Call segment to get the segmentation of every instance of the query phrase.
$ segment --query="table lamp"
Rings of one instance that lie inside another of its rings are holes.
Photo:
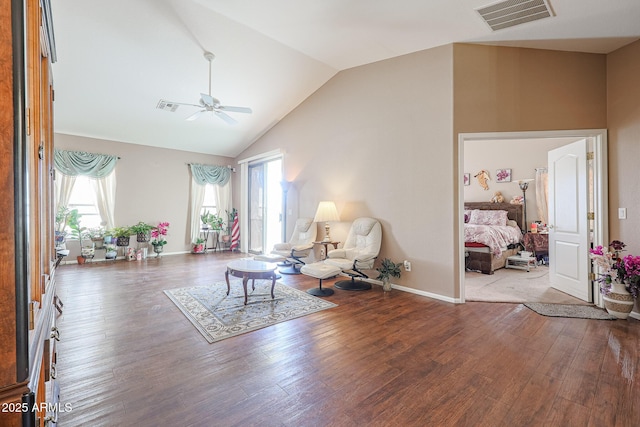
[[[325,222],[325,236],[322,242],[331,242],[330,233],[330,228],[329,221],[339,221],[340,219],[334,202],[330,201],[321,201],[318,206],[314,219],[314,222]]]

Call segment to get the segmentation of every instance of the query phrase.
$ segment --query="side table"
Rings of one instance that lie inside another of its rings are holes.
[[[326,259],[328,252],[328,245],[333,245],[333,249],[337,249],[340,242],[334,241],[314,241],[313,244],[316,245],[323,245],[324,247],[324,258],[321,259]]]

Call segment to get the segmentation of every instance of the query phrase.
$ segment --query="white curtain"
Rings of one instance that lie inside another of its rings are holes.
[[[197,183],[195,178],[192,176],[190,192],[190,234],[191,242],[195,242],[198,238],[200,234],[200,212],[204,201],[205,189],[205,185],[201,185]]]
[[[55,194],[56,212],[61,206],[67,207],[76,178],[75,176],[66,175],[57,171],[54,182],[55,186]]]
[[[547,168],[536,168],[535,180],[536,190],[536,197],[538,217],[542,221],[543,225],[548,223],[548,173]]]
[[[97,207],[104,225],[107,230],[111,229],[115,227],[115,219],[114,215],[115,209],[116,185],[116,181],[115,170],[103,178],[93,179],[91,181],[93,189],[96,195]]]

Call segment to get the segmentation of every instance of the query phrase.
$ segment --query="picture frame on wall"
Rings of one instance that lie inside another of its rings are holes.
[[[511,182],[512,178],[511,168],[504,168],[502,169],[497,169],[496,172],[496,182],[498,183]]]
[[[463,180],[464,186],[469,186],[470,184],[470,173],[464,173]]]

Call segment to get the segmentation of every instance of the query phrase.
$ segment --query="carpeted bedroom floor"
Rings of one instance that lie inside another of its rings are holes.
[[[528,302],[587,305],[588,303],[550,287],[548,267],[543,265],[536,268],[532,268],[530,272],[514,269],[498,269],[492,276],[474,272],[465,272],[465,301],[504,302],[523,303]]]

